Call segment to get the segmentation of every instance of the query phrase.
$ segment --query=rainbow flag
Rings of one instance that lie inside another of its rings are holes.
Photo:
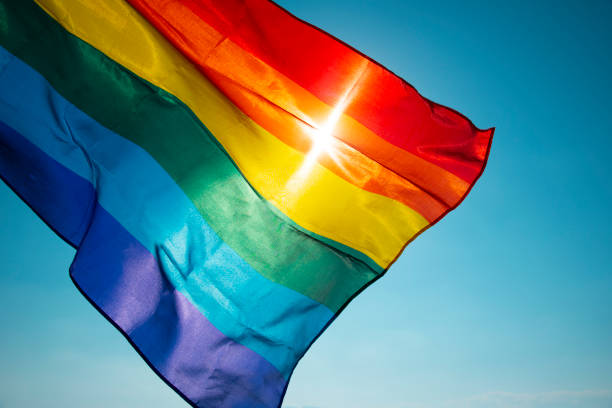
[[[459,204],[483,172],[494,129],[480,130],[461,114],[423,98],[410,85],[374,61],[266,0],[0,0],[0,175],[55,232],[78,250],[69,271],[75,284],[94,306],[125,335],[154,371],[191,404],[198,407],[279,407],[292,371],[309,346],[355,295],[386,272],[408,243]]]

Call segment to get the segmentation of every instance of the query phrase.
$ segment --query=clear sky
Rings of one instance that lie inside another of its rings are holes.
[[[386,276],[360,295],[319,339],[298,366],[285,399],[285,408],[612,408],[612,285],[611,250],[612,156],[610,100],[612,89],[612,2],[606,1],[364,1],[282,0],[280,5],[358,48],[413,84],[424,96],[465,113],[478,127],[497,127],[487,171],[462,206],[412,243]],[[0,407],[181,407],[186,405],[148,369],[128,343],[73,287],[67,272],[74,251],[58,238],[0,182]]]

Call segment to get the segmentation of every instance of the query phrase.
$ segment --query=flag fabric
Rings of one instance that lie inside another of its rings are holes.
[[[69,271],[75,284],[88,299],[126,337],[156,373],[194,407],[279,407],[292,371],[309,346],[353,297],[384,273],[411,240],[460,204],[483,171],[494,129],[480,130],[461,114],[427,100],[401,78],[345,44],[265,0],[0,0],[0,176],[61,237],[78,250]]]

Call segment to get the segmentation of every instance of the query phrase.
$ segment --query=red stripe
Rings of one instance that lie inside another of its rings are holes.
[[[420,96],[413,87],[383,67],[326,33],[301,21],[268,0],[181,0],[180,9],[189,9],[193,15],[210,25],[244,49],[265,62],[328,104],[334,106],[354,80],[355,72],[365,61],[369,61],[367,68],[359,83],[359,92],[351,101],[345,112],[387,141],[449,171],[468,182],[473,182],[482,168],[492,130],[480,131],[466,118],[453,110],[434,103]],[[148,18],[146,9],[153,8],[161,16],[179,6],[178,0],[129,0]],[[198,42],[198,27],[191,18],[183,24],[171,23],[178,34],[189,41]]]

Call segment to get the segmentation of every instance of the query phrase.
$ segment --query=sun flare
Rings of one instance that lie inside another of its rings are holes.
[[[338,161],[335,152],[338,141],[334,136],[337,130],[337,126],[343,115],[348,105],[358,92],[359,82],[367,67],[367,60],[355,71],[355,75],[345,92],[335,105],[323,123],[319,125],[315,124],[311,127],[304,130],[312,141],[310,149],[306,154],[304,160],[299,168],[289,180],[286,186],[288,191],[298,191],[304,184],[321,156],[326,154],[331,160]]]

